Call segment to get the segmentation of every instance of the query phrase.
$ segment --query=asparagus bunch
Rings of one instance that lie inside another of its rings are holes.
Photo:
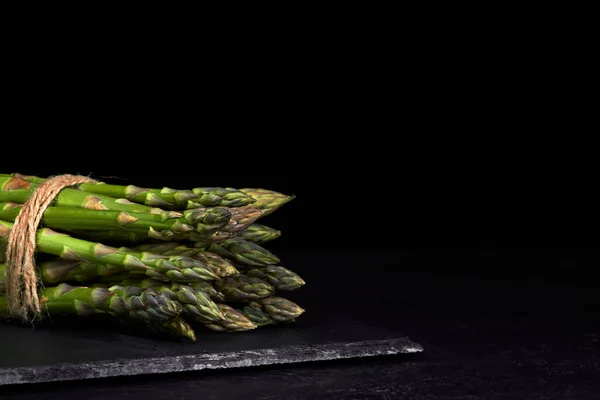
[[[280,292],[290,292],[305,285],[304,280],[296,273],[280,265],[280,259],[264,247],[266,243],[279,238],[281,232],[256,221],[278,209],[295,197],[264,189],[237,189],[226,187],[198,187],[183,190],[167,188],[157,189],[101,182],[62,189],[44,213],[36,237],[36,270],[43,309],[46,314],[73,314],[79,316],[104,316],[137,329],[196,340],[195,329],[222,332],[245,332],[261,326],[293,321],[305,311],[291,300],[280,296]],[[6,249],[9,236],[24,204],[46,178],[16,174],[0,174],[0,316],[11,316],[5,295]]]
[[[49,220],[48,225],[57,229],[76,230],[77,234],[93,240],[101,240],[112,234],[117,238],[127,240],[130,232],[136,234],[139,241],[148,239],[210,241],[210,237],[230,237],[244,230],[264,214],[260,208],[246,205],[235,207],[222,206],[198,207],[191,207],[181,212],[170,212],[163,209],[133,202],[126,198],[114,198],[99,193],[82,191],[81,184],[79,189],[65,188],[58,195],[54,201],[54,207],[50,207],[44,217]],[[19,176],[4,175],[0,175],[0,219],[12,221],[20,210],[20,205],[26,202],[33,192],[38,183],[26,180]],[[229,204],[229,202],[214,200],[210,204]],[[91,213],[84,210],[105,211],[104,213]],[[100,231],[96,234],[87,235],[87,231]],[[83,208],[78,213],[71,208]],[[111,186],[109,185],[93,184],[92,186]]]

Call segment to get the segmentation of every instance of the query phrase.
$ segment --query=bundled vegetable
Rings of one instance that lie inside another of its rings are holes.
[[[280,264],[280,259],[264,247],[266,243],[280,237],[280,231],[257,222],[261,218],[274,212],[295,197],[264,189],[242,189],[211,187],[199,187],[183,190],[167,188],[158,189],[109,184],[91,181],[62,188],[42,211],[40,225],[35,233],[35,275],[39,300],[44,315],[69,314],[93,318],[99,315],[140,330],[196,340],[196,331],[204,329],[220,332],[240,332],[252,330],[260,326],[293,321],[305,311],[291,300],[280,297],[280,292],[293,291],[305,285],[304,279]],[[16,174],[0,174],[0,316],[13,317],[7,288],[15,283],[7,278],[7,270],[14,267],[8,256],[11,233],[25,216],[23,211],[49,180],[45,178]]]

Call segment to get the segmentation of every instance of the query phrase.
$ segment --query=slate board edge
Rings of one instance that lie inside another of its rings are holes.
[[[245,367],[318,361],[410,353],[418,353],[424,351],[421,345],[404,338],[352,342],[330,343],[315,345],[301,345],[230,352],[195,354],[179,356],[130,359],[116,361],[110,360],[76,364],[70,363],[31,367],[7,368],[0,369],[0,385],[8,385],[91,379],[148,374],[159,374],[210,369]]]

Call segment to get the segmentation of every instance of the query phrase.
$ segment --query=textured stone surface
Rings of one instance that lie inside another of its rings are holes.
[[[17,384],[86,379],[133,375],[165,373],[210,369],[231,368],[341,359],[422,352],[421,346],[404,338],[393,339],[345,343],[337,343],[307,346],[291,346],[250,350],[242,350],[233,352],[192,354],[179,356],[167,356],[152,358],[138,358],[120,359],[91,362],[69,363],[0,369],[0,384]]]
[[[105,329],[90,323],[83,325],[81,318],[61,321],[32,328],[5,323],[0,324],[0,335],[3,339],[0,345],[0,385],[69,380],[214,369],[280,364],[421,352],[422,346],[392,332],[342,317],[333,317],[321,323],[316,323],[317,314],[295,324],[268,327],[241,334],[228,334],[200,331],[196,343],[178,342],[138,336],[114,327]]]

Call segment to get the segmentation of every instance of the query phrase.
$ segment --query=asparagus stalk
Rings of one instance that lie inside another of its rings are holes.
[[[30,183],[39,184],[45,181],[46,179],[47,178],[36,177],[38,176],[25,175],[18,173],[13,173],[9,174],[0,174],[0,178],[17,178],[30,182]]]
[[[279,258],[258,244],[239,238],[233,238],[210,244],[206,249],[223,257],[235,261],[239,266],[261,267],[278,264],[280,260]],[[197,242],[196,246],[201,246]]]
[[[269,266],[262,268],[257,268],[245,271],[245,275],[263,280],[274,286],[276,291],[290,291],[295,290],[305,285],[305,281],[296,273],[286,268],[279,266]]]
[[[254,301],[245,306],[239,311],[241,312],[252,321],[259,326],[271,324],[278,322],[288,322],[294,320],[306,311],[295,303],[285,298],[274,296],[270,296],[270,297]]]
[[[121,282],[120,284],[126,286],[131,286],[143,288],[151,288],[177,302],[181,305],[184,315],[189,318],[204,323],[225,320],[225,316],[206,292],[188,285],[174,283],[167,285],[163,282],[149,279],[139,280],[129,279]]]
[[[53,206],[70,207],[75,207],[96,210],[106,210],[136,212],[142,212],[156,214],[162,214],[164,210],[134,203],[126,199],[120,198],[120,199],[84,192],[78,189],[70,188],[64,188],[59,193],[53,202]],[[29,198],[38,185],[18,177],[14,177],[0,176],[0,201],[3,202],[25,203]]]
[[[223,318],[210,320],[206,319],[204,315],[197,315],[198,310],[191,310],[185,305],[182,307],[184,315],[188,316],[192,316],[196,321],[201,323],[208,328],[220,332],[234,332],[250,330],[255,328],[258,326],[248,319],[245,315],[228,305],[221,303],[217,303],[216,305]],[[132,283],[143,287],[148,285],[158,290],[165,290],[165,292],[170,291],[168,287],[160,289],[157,289],[152,282],[147,280],[142,282]],[[198,283],[188,286],[191,288],[201,292],[205,289]],[[199,287],[201,289],[194,289]]]
[[[101,242],[115,246],[130,245],[142,243],[152,239],[145,233],[126,231],[90,231],[74,230],[70,232],[73,236],[83,239],[96,242]],[[164,240],[163,238],[158,240]]]
[[[188,247],[180,243],[181,242],[172,241],[171,242],[149,243],[145,243],[135,246],[134,248],[139,251],[145,251],[163,255],[166,253],[174,251],[188,256],[192,256],[196,253],[195,250],[202,250]]]
[[[251,330],[257,328],[257,325],[240,312],[236,310],[232,307],[226,304],[219,303],[218,306],[221,311],[225,316],[225,320],[208,323],[204,325],[209,329],[220,332],[239,332]]]
[[[165,211],[160,214],[140,213],[142,212],[130,213],[123,211],[100,211],[85,209],[79,209],[71,207],[48,207],[44,213],[42,220],[42,225],[55,229],[72,231],[83,230],[103,231],[118,230],[129,231],[141,233],[147,233],[150,238],[166,240],[174,236],[186,236],[192,239],[200,239],[224,227],[229,221],[231,214],[226,208],[219,208],[187,210],[182,213],[171,211]],[[11,221],[15,220],[22,208],[20,204],[10,202],[0,203],[0,220]]]
[[[96,272],[98,267],[92,267],[91,271],[78,275],[73,278],[78,278],[77,282],[85,282],[97,277],[108,277],[111,281],[115,279],[120,280],[137,277],[144,277],[145,273],[141,273],[137,271],[124,272],[120,270],[115,271],[114,267],[108,266],[100,266],[99,272]],[[191,258],[196,259],[205,263],[207,269],[215,275],[220,278],[237,275],[240,273],[235,267],[225,260],[221,258],[222,262],[210,259],[213,257],[205,257],[201,255],[197,255]],[[155,272],[153,272],[147,276],[162,281],[172,280],[167,275],[160,275]],[[63,264],[61,260],[43,263],[41,267],[52,270],[53,264]],[[175,282],[183,282],[187,284],[193,283],[197,281],[176,280]],[[187,256],[185,253],[180,255]]]
[[[247,205],[256,202],[252,197],[234,188],[206,187],[200,187],[189,190],[179,190],[165,187],[161,189],[155,188],[142,188],[132,185],[116,185],[100,182],[96,183],[86,183],[78,185],[79,189],[85,192],[116,198],[124,198],[138,204],[169,209],[178,209],[221,206],[236,207]],[[15,178],[24,180],[33,185],[41,183],[46,179],[33,176],[26,176],[19,174],[0,174],[0,178]]]
[[[244,230],[260,217],[260,210],[252,207],[239,207],[226,209],[231,215],[229,222],[210,235],[208,230],[200,235],[194,232],[183,234],[171,234],[161,235],[156,232],[143,233],[116,231],[72,231],[75,235],[80,236],[93,241],[104,241],[112,243],[119,243],[138,244],[150,240],[155,239],[171,241],[192,241],[203,247],[207,246],[214,242],[221,241],[233,237]],[[197,209],[193,210],[187,210],[199,212],[207,209]],[[207,220],[206,224],[211,223]],[[224,209],[222,206],[218,209]]]
[[[226,230],[219,231],[203,239],[196,242],[196,246],[201,247],[206,247],[213,243],[220,242],[227,239],[238,238],[259,244],[267,242],[276,239],[281,235],[281,231],[256,223],[252,223],[244,229],[238,229],[233,232]]]
[[[225,296],[214,287],[211,282],[200,281],[198,282],[193,282],[188,285],[195,290],[200,290],[207,294],[212,301],[219,302],[225,302]]]
[[[249,306],[259,308],[277,322],[287,322],[295,319],[305,312],[305,310],[295,303],[282,297],[274,296],[256,300],[250,303]]]
[[[196,199],[190,199],[188,202],[188,208],[194,208],[200,206],[209,206],[220,205],[232,207],[239,207],[254,203],[257,200],[237,189],[231,188],[207,187],[200,187],[192,189],[193,193],[199,197]]]
[[[132,283],[139,282],[161,282],[162,285],[171,285],[175,288],[179,283],[170,280],[167,276],[163,276],[161,280],[156,279],[156,274],[150,274],[151,278],[147,278],[148,275],[136,271],[124,274],[119,267],[108,264],[93,264],[69,260],[59,259],[43,262],[39,264],[38,269],[39,278],[44,285],[55,285],[66,282],[83,284],[84,283],[96,282],[95,285],[101,285],[106,288],[112,285],[132,286],[140,286]],[[5,277],[6,271],[6,264],[0,262],[0,293],[5,293],[6,281]],[[198,282],[190,282],[190,284],[197,284],[198,291],[213,287],[208,282],[200,281]],[[217,299],[223,299],[223,295],[218,295]],[[206,282],[208,285],[201,285]],[[152,287],[147,285],[144,288]],[[213,289],[211,293],[217,290]]]
[[[82,316],[88,316],[98,314],[108,314],[114,316],[121,316],[151,322],[160,322],[172,319],[181,313],[182,309],[176,302],[171,300],[166,296],[153,289],[144,289],[132,287],[114,286],[107,288],[92,288],[83,286],[75,287],[64,282],[56,286],[44,288],[41,293],[43,306],[49,314],[74,314]],[[9,316],[8,304],[5,296],[0,296],[0,315]]]
[[[155,289],[144,289],[114,285],[104,288],[74,287],[66,283],[62,283],[56,286],[43,289],[42,294],[43,305],[47,314],[72,314],[84,316],[103,314],[119,317],[119,322],[156,333],[165,334],[175,337],[182,337],[195,341],[195,333],[192,327],[178,315],[182,312],[182,307],[177,302]],[[5,289],[3,279],[0,285],[0,316],[10,316],[6,296],[1,295]],[[3,276],[4,271],[0,269],[0,276]]]
[[[228,224],[222,229],[207,237],[196,240],[196,247],[205,247],[215,242],[219,242],[228,239],[233,238],[239,235],[255,222],[262,214],[261,210],[253,206],[247,206],[243,207],[238,207],[229,209],[232,214],[232,216]]]
[[[225,302],[225,296],[221,292],[217,291],[215,287],[210,282],[204,281],[199,281],[185,284],[193,289],[201,291],[207,294],[212,301],[223,303],[221,302]],[[95,285],[103,285],[106,287],[108,287],[115,282],[122,282],[128,279],[133,279],[129,276],[125,275],[126,276],[115,276],[106,278],[106,282],[102,283],[98,283]],[[0,278],[1,279],[2,270],[1,269],[2,265],[0,263]],[[0,280],[0,287],[4,281]],[[143,282],[147,281],[144,278],[142,281]],[[158,281],[164,284],[165,282]],[[150,281],[156,281],[154,280],[147,280]]]
[[[255,223],[239,233],[238,236],[242,239],[259,244],[260,244],[276,239],[281,235],[281,231],[277,230],[261,224]]]
[[[241,308],[238,308],[237,311],[241,313],[254,323],[259,327],[267,325],[271,325],[277,322],[272,318],[260,308],[254,307],[246,305]]]
[[[296,197],[265,189],[257,188],[245,188],[240,190],[256,200],[253,205],[261,210],[263,216],[269,215]]]
[[[234,233],[242,232],[243,231],[257,220],[261,215],[261,211],[259,208],[252,206],[246,206],[242,207],[234,207],[227,209],[231,212],[231,217],[228,223],[221,229],[225,232]]]
[[[218,292],[222,293],[226,301],[241,302],[251,301],[271,296],[275,290],[273,286],[263,280],[243,275],[240,275],[231,277],[222,278],[213,282],[215,288]]]
[[[215,253],[210,252],[199,248],[191,248],[176,242],[167,242],[163,243],[156,243],[144,244],[136,246],[135,249],[141,251],[145,251],[166,256],[186,256],[201,261],[207,265],[217,276],[222,277],[230,276],[239,274],[239,272],[229,261]]]
[[[126,279],[133,278],[142,279],[147,278],[167,282],[173,282],[188,283],[206,280],[218,279],[207,267],[180,268],[166,271],[161,271],[156,268],[126,269],[116,265],[108,264],[89,263],[82,261],[58,259],[59,260],[48,261],[40,263],[39,270],[43,281],[47,283],[54,284],[62,282],[72,282],[85,283],[97,280],[103,280],[115,281],[115,279]]]
[[[137,252],[129,251],[123,248],[116,248],[93,242],[87,241],[56,232],[47,227],[37,231],[36,237],[37,249],[41,252],[58,256],[66,260],[88,263],[109,264],[120,268],[124,271],[137,271],[151,277],[155,274],[159,277],[166,275],[170,280],[185,282],[203,280],[210,280],[218,278],[200,261],[181,256],[165,256],[144,252]],[[9,234],[13,226],[12,222],[0,221],[0,243],[6,243]],[[72,268],[65,268],[68,276],[76,266]]]

